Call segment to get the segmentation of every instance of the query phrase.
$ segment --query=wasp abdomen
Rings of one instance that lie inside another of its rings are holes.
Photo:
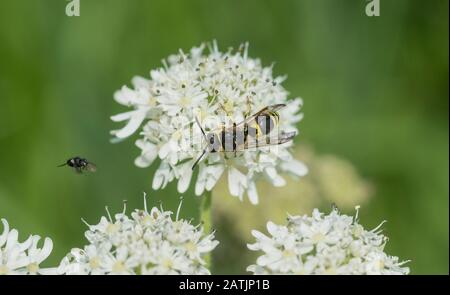
[[[235,151],[235,147],[236,145],[234,132],[221,131],[221,136],[222,140],[221,144],[223,151]]]
[[[264,135],[268,134],[273,130],[276,123],[276,116],[265,115],[261,115],[256,118],[256,121],[260,130],[261,134]]]

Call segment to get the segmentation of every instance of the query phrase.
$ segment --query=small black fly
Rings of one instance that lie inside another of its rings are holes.
[[[84,159],[80,157],[74,157],[67,160],[66,163],[60,165],[57,167],[68,166],[74,168],[77,173],[81,173],[84,171],[95,172],[96,170],[96,166],[94,163],[90,162],[86,159]]]

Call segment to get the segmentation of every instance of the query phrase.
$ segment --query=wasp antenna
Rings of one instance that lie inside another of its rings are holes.
[[[201,155],[197,158],[192,167],[192,170],[194,170],[196,166],[201,159],[205,154],[206,153],[206,149],[204,149]]]
[[[62,167],[67,165],[67,163],[63,163],[63,164],[56,166],[58,167]]]
[[[195,117],[195,120],[203,135],[205,139],[206,141],[207,139],[207,138],[206,134],[201,125],[199,121],[198,117]]]

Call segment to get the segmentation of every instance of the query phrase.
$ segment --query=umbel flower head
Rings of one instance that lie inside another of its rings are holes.
[[[122,213],[116,214],[113,219],[107,208],[108,217],[102,217],[97,225],[88,225],[89,229],[85,234],[89,243],[81,249],[77,248],[71,250],[62,261],[59,267],[59,274],[90,274],[94,275],[103,274],[209,274],[209,270],[205,266],[206,264],[202,257],[216,247],[219,242],[214,240],[214,234],[205,235],[201,227],[192,225],[187,221],[178,218],[181,202],[175,220],[171,219],[172,212],[154,207],[149,211],[144,200],[144,210],[136,210],[131,213],[131,219],[126,214],[126,204]]]
[[[6,219],[1,219],[3,226],[3,232],[0,236],[0,275],[10,274],[13,275],[38,274],[53,274],[56,270],[53,268],[40,268],[40,264],[49,256],[52,250],[53,246],[52,240],[49,238],[45,238],[42,248],[37,247],[41,237],[37,235],[31,235],[22,243],[18,241],[18,232],[15,228],[10,230],[9,225]]]
[[[270,220],[275,223],[280,223],[286,220],[286,213],[293,208],[297,209],[299,213],[306,213],[323,204],[337,203],[342,210],[352,209],[355,205],[366,203],[373,195],[372,183],[361,176],[354,165],[346,159],[336,155],[316,153],[311,146],[304,144],[297,144],[293,151],[293,155],[299,157],[307,165],[310,172],[300,182],[293,179],[286,179],[287,183],[283,188],[277,188],[264,181],[257,181],[257,187],[265,193],[260,198],[260,203],[257,207],[245,202],[240,202],[229,197],[226,188],[226,182],[222,179],[218,182],[214,194],[214,221],[219,222],[229,222],[241,239],[246,240],[251,239],[251,229],[262,229],[267,221]],[[255,253],[245,253],[241,255],[252,255]]]
[[[115,141],[123,139],[138,131],[141,137],[135,142],[142,154],[134,161],[138,167],[149,167],[158,157],[161,161],[153,179],[153,189],[163,189],[170,181],[178,180],[178,190],[181,194],[188,189],[193,173],[191,168],[202,152],[205,146],[205,141],[199,127],[195,122],[196,117],[206,132],[213,130],[220,130],[221,126],[233,126],[265,107],[277,104],[287,105],[278,112],[279,117],[278,130],[285,132],[299,132],[295,126],[302,118],[300,110],[303,101],[299,98],[288,100],[288,93],[281,84],[285,80],[284,76],[272,77],[272,66],[262,67],[260,60],[248,57],[248,44],[243,45],[237,50],[220,51],[215,41],[205,53],[205,44],[192,48],[189,53],[180,52],[163,60],[163,67],[150,71],[150,79],[139,77],[132,78],[133,88],[124,86],[113,95],[117,102],[133,110],[110,117],[114,121],[128,121],[123,129],[111,131]],[[257,204],[258,198],[255,183],[256,178],[266,178],[275,186],[284,186],[285,180],[278,174],[282,172],[296,176],[302,176],[307,173],[306,167],[300,162],[294,159],[287,149],[293,142],[289,142],[272,148],[264,147],[249,151],[240,151],[236,153],[207,153],[198,166],[199,171],[195,186],[195,195],[202,195],[204,191],[211,191],[222,174],[227,174],[230,194],[241,198],[246,193],[252,203]]]
[[[358,275],[369,274],[392,275],[396,274],[400,275],[409,273],[409,268],[401,266],[408,261],[400,262],[398,257],[387,255],[384,250],[387,239],[379,229],[384,222],[374,229],[369,231],[365,230],[358,222],[358,207],[356,207],[356,215],[353,217],[341,214],[335,208],[327,216],[315,209],[311,216],[288,216],[288,225],[277,225],[271,222],[266,223],[270,237],[256,231],[251,232],[256,239],[256,243],[247,245],[250,250],[265,252],[257,259],[256,264],[249,266],[247,270],[256,274],[349,274]]]

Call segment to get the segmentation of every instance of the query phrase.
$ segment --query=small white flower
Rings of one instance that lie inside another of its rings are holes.
[[[89,229],[85,235],[89,243],[82,249],[75,248],[61,261],[58,272],[62,274],[203,274],[209,274],[203,256],[214,249],[218,243],[214,238],[214,234],[205,235],[201,227],[192,225],[187,221],[178,218],[181,202],[175,220],[171,218],[172,212],[154,207],[148,212],[144,195],[144,210],[136,210],[131,213],[131,218],[125,214],[126,206],[122,212],[112,217],[107,209],[108,217],[102,217],[97,225],[88,225]]]
[[[18,240],[18,231],[15,229],[9,229],[9,225],[6,219],[1,219],[3,226],[3,232],[0,236],[0,275],[11,274],[56,274],[56,268],[40,268],[40,264],[49,256],[52,250],[53,246],[52,240],[49,238],[45,238],[42,248],[38,248],[38,243],[41,238],[37,235],[30,235],[28,239],[21,243]]]
[[[300,111],[303,101],[299,98],[288,100],[288,92],[280,85],[286,77],[272,77],[272,66],[263,67],[260,60],[248,57],[248,44],[243,45],[236,51],[220,52],[215,41],[209,49],[209,53],[204,52],[204,45],[192,48],[188,55],[181,51],[163,61],[164,67],[150,71],[150,80],[135,76],[132,81],[133,89],[125,86],[114,94],[115,101],[133,110],[110,117],[117,122],[127,121],[122,129],[111,131],[115,141],[119,141],[139,131],[141,137],[135,142],[142,154],[134,160],[137,167],[148,167],[159,157],[161,163],[154,176],[152,186],[154,190],[163,189],[170,181],[178,180],[178,190],[181,194],[188,189],[193,174],[191,168],[205,146],[204,139],[194,119],[198,117],[206,130],[219,129],[222,119],[226,123],[237,122],[267,106],[275,104],[287,104],[279,112],[280,116],[279,129],[286,132],[297,131],[296,125],[302,118]],[[259,203],[255,182],[256,178],[265,178],[275,186],[283,186],[286,182],[280,173],[302,176],[308,172],[304,164],[294,159],[287,149],[292,143],[286,143],[275,148],[262,148],[230,155],[211,153],[206,155],[198,166],[199,172],[195,184],[195,193],[199,195],[212,190],[224,172],[228,175],[230,194],[242,200],[245,193],[253,204]]]
[[[263,252],[254,265],[249,266],[247,270],[256,274],[354,274],[358,275],[367,274],[409,274],[409,267],[401,267],[406,262],[399,262],[397,257],[387,255],[383,249],[388,239],[381,234],[380,226],[370,231],[365,230],[358,222],[358,207],[356,207],[356,216],[352,217],[341,214],[335,208],[327,216],[315,209],[311,217],[307,216],[289,216],[287,225],[283,226],[268,222],[267,227],[270,237],[258,231],[251,231],[257,243],[247,245],[250,250]]]

